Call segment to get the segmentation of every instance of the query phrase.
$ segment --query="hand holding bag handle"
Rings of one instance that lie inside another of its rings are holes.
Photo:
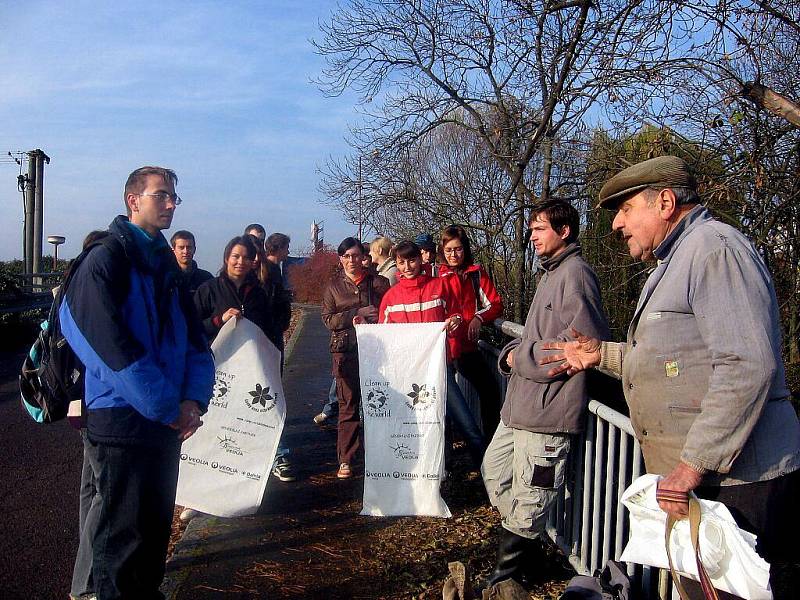
[[[689,508],[689,518],[691,541],[694,550],[700,585],[706,600],[719,600],[718,594],[711,581],[702,562],[699,545],[699,529],[701,517],[701,507],[696,497],[692,496],[688,498]],[[670,535],[677,519],[670,515],[666,520],[665,536],[666,551],[672,578],[682,600],[690,600],[674,568],[669,545]]]

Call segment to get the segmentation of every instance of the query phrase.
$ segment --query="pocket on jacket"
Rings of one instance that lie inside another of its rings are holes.
[[[522,480],[527,487],[551,488],[558,488],[563,484],[566,471],[566,464],[570,446],[569,435],[563,435],[535,434],[529,437],[526,447],[525,465],[522,470]]]

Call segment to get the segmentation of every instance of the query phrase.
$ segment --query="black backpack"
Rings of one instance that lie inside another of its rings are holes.
[[[73,276],[82,262],[94,248],[100,245],[107,245],[113,249],[115,245],[120,252],[124,252],[120,243],[110,235],[88,245],[68,266],[62,283],[55,295],[47,319],[41,323],[41,330],[22,366],[19,378],[22,405],[35,422],[50,423],[66,418],[70,402],[77,400],[82,400],[84,396],[84,365],[76,355],[65,338],[60,328],[59,309]]]

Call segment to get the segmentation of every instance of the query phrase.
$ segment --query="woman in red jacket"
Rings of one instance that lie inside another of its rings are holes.
[[[483,430],[486,436],[491,438],[497,426],[502,403],[499,389],[493,372],[481,355],[477,345],[481,326],[485,323],[489,324],[503,314],[502,301],[494,285],[484,269],[474,262],[469,239],[464,228],[457,225],[450,225],[442,231],[439,275],[445,282],[464,321],[464,326],[460,327],[449,340],[451,353],[456,369],[476,390],[480,399]]]
[[[379,323],[408,323],[443,322],[449,336],[453,335],[462,325],[463,320],[451,298],[447,287],[443,279],[431,277],[422,271],[422,261],[420,249],[416,244],[410,241],[404,241],[397,245],[395,252],[395,259],[397,267],[397,283],[383,297],[379,310]],[[452,418],[463,434],[475,467],[479,469],[487,445],[484,437],[467,404],[462,392],[455,379],[455,373],[448,344],[447,353],[447,395],[446,404],[447,414]]]

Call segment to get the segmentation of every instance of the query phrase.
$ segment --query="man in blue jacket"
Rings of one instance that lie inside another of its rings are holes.
[[[102,600],[122,598],[163,598],[158,589],[163,578],[176,492],[180,446],[202,423],[199,416],[206,411],[214,380],[214,364],[188,292],[182,285],[178,265],[161,231],[170,227],[176,206],[182,201],[175,192],[176,176],[172,170],[157,167],[143,167],[130,174],[123,191],[128,217],[118,216],[109,227],[109,236],[82,262],[70,284],[59,310],[63,334],[85,366],[85,401],[87,409],[87,455],[98,487],[81,532],[79,555],[91,548],[93,592]]]

